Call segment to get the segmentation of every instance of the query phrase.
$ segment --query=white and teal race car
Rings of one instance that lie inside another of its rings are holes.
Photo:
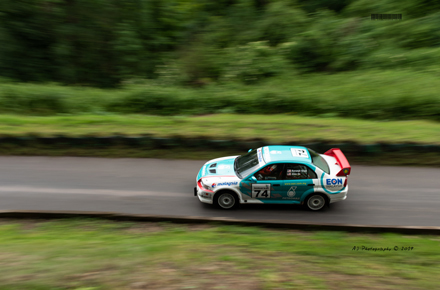
[[[348,190],[347,177],[350,173],[351,167],[342,151],[336,148],[331,149],[323,154],[319,154],[309,148],[298,146],[267,146],[249,151],[246,155],[224,157],[211,160],[204,164],[197,176],[196,181],[197,185],[194,189],[194,195],[198,197],[201,202],[216,205],[224,209],[231,209],[240,204],[262,203],[269,204],[299,204],[304,205],[311,210],[321,210],[325,205],[346,199]]]

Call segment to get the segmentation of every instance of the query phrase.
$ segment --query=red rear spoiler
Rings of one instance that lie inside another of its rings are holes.
[[[345,156],[339,148],[333,148],[324,153],[324,155],[326,155],[334,157],[337,161],[341,169],[338,173],[337,176],[344,176],[349,175],[351,171],[351,167]]]

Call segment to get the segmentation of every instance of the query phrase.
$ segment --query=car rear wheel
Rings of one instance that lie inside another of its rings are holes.
[[[319,194],[312,194],[312,195],[308,197],[305,204],[308,209],[313,211],[317,211],[323,209],[327,202],[326,199],[323,195]]]
[[[237,199],[235,195],[235,194],[228,192],[222,192],[218,194],[217,194],[215,199],[215,203],[220,207],[224,209],[231,209],[235,207],[237,203]]]

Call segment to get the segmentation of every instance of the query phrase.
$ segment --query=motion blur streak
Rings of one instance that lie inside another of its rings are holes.
[[[293,220],[320,223],[334,223],[372,225],[439,226],[438,211],[440,204],[440,197],[438,193],[440,168],[419,168],[360,166],[353,165],[349,183],[349,195],[343,203],[333,204],[321,213],[309,212],[298,206],[264,205],[243,205],[239,210],[227,211],[201,204],[193,194],[197,172],[205,161],[142,159],[115,159],[93,158],[53,157],[0,157],[0,209],[39,210],[101,211],[106,212],[187,216],[198,216],[236,218],[260,220],[264,219]]]

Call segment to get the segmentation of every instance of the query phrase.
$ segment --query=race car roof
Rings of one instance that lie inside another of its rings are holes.
[[[288,146],[278,145],[276,146],[266,146],[262,148],[263,158],[266,163],[274,161],[290,161],[308,163],[313,163],[309,152],[306,147],[298,146]]]

